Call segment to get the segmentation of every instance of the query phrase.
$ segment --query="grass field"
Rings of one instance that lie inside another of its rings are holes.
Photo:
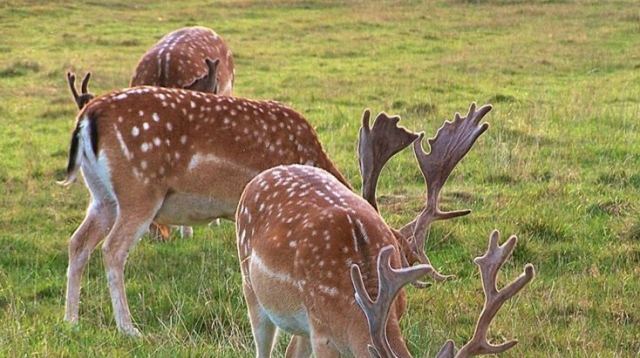
[[[416,357],[433,356],[448,337],[461,344],[470,337],[482,300],[479,278],[472,260],[484,250],[488,233],[494,228],[521,238],[513,259],[505,266],[503,277],[515,277],[529,261],[537,267],[538,278],[500,312],[490,334],[497,341],[517,337],[521,343],[504,356],[640,356],[640,90],[640,9],[634,1],[523,1],[353,2],[277,1],[268,3],[187,1],[154,3],[145,1],[89,1],[84,4],[8,0],[0,4],[0,356],[131,355],[245,357],[255,354],[241,289],[232,223],[196,229],[194,239],[159,243],[144,239],[131,254],[127,268],[127,293],[135,322],[145,337],[131,340],[116,332],[99,249],[94,254],[84,278],[80,325],[72,328],[63,322],[67,239],[83,218],[89,192],[79,183],[66,190],[54,183],[63,176],[76,109],[65,83],[65,70],[93,71],[91,90],[97,94],[126,86],[139,57],[165,33],[186,25],[207,25],[223,35],[234,52],[237,66],[236,91],[237,96],[279,100],[302,112],[317,129],[326,150],[349,179],[359,187],[355,143],[362,109],[401,114],[406,127],[432,135],[441,122],[475,101],[495,105],[487,118],[492,126],[456,170],[444,192],[446,209],[473,208],[471,216],[432,227],[427,247],[435,267],[458,278],[420,291],[409,287],[409,310],[401,323],[410,348]],[[407,150],[389,164],[380,181],[381,209],[388,222],[396,226],[409,220],[420,207],[424,186],[412,154]],[[281,337],[277,356],[282,355],[286,339]]]

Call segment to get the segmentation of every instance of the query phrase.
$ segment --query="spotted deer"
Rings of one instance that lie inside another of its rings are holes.
[[[535,270],[532,264],[526,264],[522,274],[502,289],[497,289],[497,276],[500,269],[512,254],[518,239],[512,235],[503,245],[499,244],[499,232],[494,229],[489,238],[488,248],[483,256],[477,257],[473,260],[479,268],[485,301],[477,321],[473,336],[467,343],[458,350],[452,340],[448,340],[436,355],[437,358],[463,358],[482,355],[502,353],[514,347],[518,341],[512,340],[496,345],[489,342],[487,338],[489,327],[493,319],[504,303],[516,294],[535,277]],[[397,325],[390,314],[394,300],[404,286],[432,270],[432,266],[421,264],[413,267],[393,269],[390,260],[394,247],[390,245],[379,251],[377,262],[377,293],[375,302],[370,296],[364,281],[361,269],[356,263],[351,266],[351,277],[355,293],[354,294],[355,301],[365,314],[371,343],[366,346],[371,358],[381,358],[409,357],[411,355],[402,355],[392,346],[391,342],[404,340],[390,335],[396,331],[388,331],[389,323]]]
[[[211,29],[204,27],[196,26],[179,29],[168,34],[143,55],[136,68],[130,83],[131,87],[144,85],[188,89],[205,92],[216,93],[227,96],[232,95],[235,72],[232,53],[223,39]]]
[[[234,219],[235,210],[244,186],[261,171],[282,164],[300,163],[320,167],[333,174],[342,183],[349,185],[322,148],[315,131],[299,113],[274,101],[258,101],[180,89],[153,87],[136,87],[110,93],[94,98],[79,112],[71,140],[65,185],[72,183],[81,169],[91,200],[84,220],[70,239],[65,319],[71,322],[77,322],[82,272],[93,250],[104,239],[102,251],[115,318],[119,330],[131,335],[139,334],[132,321],[125,292],[124,269],[129,251],[154,220],[162,225],[187,225],[208,223],[217,218]]]
[[[461,118],[457,113],[453,122],[446,122],[430,142],[432,152],[425,154],[420,144],[423,137],[396,126],[400,117],[378,116],[372,128],[369,124],[370,112],[365,110],[358,148],[365,200],[353,193],[350,188],[322,169],[300,165],[279,166],[263,172],[250,181],[242,194],[236,215],[237,243],[245,296],[258,357],[270,357],[277,327],[294,335],[287,349],[287,357],[336,357],[341,354],[363,358],[375,349],[381,357],[409,357],[409,352],[402,338],[398,322],[406,307],[405,296],[401,288],[410,281],[420,288],[426,285],[417,279],[425,274],[439,281],[446,277],[432,267],[423,249],[424,239],[414,239],[408,235],[423,235],[432,221],[465,215],[470,211],[442,212],[438,204],[440,190],[453,169],[487,127],[481,120],[491,108],[486,106],[477,110],[473,104],[466,118]],[[423,212],[403,231],[415,233],[405,234],[388,226],[378,213],[375,198],[375,183],[387,160],[413,142],[414,150],[427,184],[427,203]],[[380,290],[375,308],[370,299],[365,300],[364,287],[370,292],[378,286]],[[359,295],[358,299],[369,318],[371,333],[354,298],[354,284]],[[395,278],[376,284],[376,266],[380,280],[392,273]],[[398,268],[393,270],[386,269],[380,263]]]
[[[164,87],[188,89],[205,92],[215,93],[227,96],[232,96],[235,71],[232,53],[223,39],[211,29],[205,27],[195,26],[176,30],[168,34],[146,52],[140,60],[131,79],[130,87],[146,85]],[[153,222],[149,231],[158,238],[168,238],[170,231],[169,227]],[[191,237],[193,232],[192,227],[182,226],[180,230],[182,236]]]

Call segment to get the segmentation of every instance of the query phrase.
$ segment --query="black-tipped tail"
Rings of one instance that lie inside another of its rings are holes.
[[[72,134],[70,146],[68,162],[66,172],[66,177],[64,180],[56,182],[61,185],[66,186],[71,184],[75,181],[77,172],[79,168],[82,156],[81,147],[82,134],[83,126],[87,126],[89,137],[91,144],[91,150],[94,152],[92,157],[96,158],[98,150],[98,138],[96,118],[90,115],[85,115],[83,119],[79,120]]]
[[[68,162],[66,172],[66,177],[63,181],[58,181],[57,183],[64,186],[68,186],[74,182],[76,178],[75,174],[77,171],[79,155],[79,143],[80,139],[79,137],[81,126],[79,121],[72,134],[70,146]]]

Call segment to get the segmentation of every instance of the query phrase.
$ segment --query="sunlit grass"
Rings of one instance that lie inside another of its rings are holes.
[[[347,177],[359,188],[355,141],[363,108],[400,114],[406,127],[432,135],[443,120],[465,111],[471,101],[495,105],[487,119],[491,127],[451,177],[443,195],[445,207],[473,209],[471,216],[433,227],[427,247],[434,266],[458,278],[423,291],[409,289],[410,308],[403,321],[403,331],[415,356],[433,356],[448,337],[460,344],[470,337],[482,300],[479,278],[471,259],[482,252],[492,228],[521,237],[513,259],[505,267],[501,282],[518,275],[525,263],[532,262],[539,272],[536,280],[502,310],[490,332],[495,341],[517,337],[521,343],[506,356],[632,356],[640,354],[640,169],[640,13],[634,1],[601,2],[539,1],[488,1],[392,2],[223,2],[187,1],[163,3],[120,1],[78,3],[60,2],[6,2],[0,5],[0,320],[0,356],[131,355],[246,357],[255,354],[242,294],[232,224],[196,230],[194,239],[159,243],[143,240],[131,253],[127,269],[127,292],[134,319],[146,336],[136,341],[116,333],[99,249],[89,264],[83,284],[80,326],[71,328],[63,322],[67,239],[82,219],[89,195],[80,183],[66,190],[54,184],[62,177],[75,110],[64,76],[67,70],[93,73],[91,89],[95,94],[126,86],[139,57],[164,34],[182,26],[197,24],[212,27],[226,38],[237,59],[236,95],[279,100],[302,112],[318,130],[324,147]],[[380,179],[381,211],[390,224],[406,223],[419,208],[425,187],[412,155],[408,150],[391,162]],[[281,354],[286,340],[282,338],[277,351]]]

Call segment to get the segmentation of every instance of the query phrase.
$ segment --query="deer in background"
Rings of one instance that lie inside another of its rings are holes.
[[[65,185],[72,183],[81,169],[91,200],[84,220],[71,237],[69,243],[69,260],[65,312],[65,320],[77,323],[82,273],[93,250],[102,241],[103,256],[115,318],[119,330],[129,335],[140,335],[132,320],[125,292],[124,269],[128,253],[154,220],[163,225],[206,224],[217,218],[233,219],[244,186],[261,171],[282,164],[300,163],[320,167],[333,175],[342,183],[349,185],[323,150],[315,131],[298,112],[272,101],[257,101],[186,90],[155,87],[136,87],[110,93],[94,98],[79,112],[71,140]]]
[[[166,35],[141,57],[130,83],[131,87],[144,85],[188,89],[205,92],[215,93],[227,96],[232,95],[235,72],[232,53],[222,38],[212,30],[204,27],[197,26],[179,29]]]
[[[365,110],[358,148],[365,201],[331,174],[321,169],[297,165],[280,166],[261,173],[246,186],[236,212],[236,235],[245,299],[247,303],[258,357],[270,357],[277,327],[294,335],[287,349],[287,357],[336,357],[341,354],[359,357],[368,356],[369,352],[381,357],[410,356],[397,323],[407,307],[402,285],[411,282],[421,288],[426,285],[416,279],[426,274],[439,281],[445,278],[430,265],[424,250],[424,238],[419,238],[433,221],[465,215],[470,211],[442,212],[438,204],[440,191],[451,171],[470,149],[474,142],[488,127],[480,122],[492,107],[486,106],[477,110],[472,104],[467,117],[461,118],[457,113],[453,122],[446,122],[430,142],[432,152],[425,154],[421,146],[422,137],[397,126],[399,118],[380,114],[371,129],[369,125],[370,112]],[[375,198],[376,183],[380,172],[389,158],[412,143],[422,172],[427,182],[427,204],[422,213],[402,230],[394,230],[388,226],[378,213]],[[486,316],[478,326],[479,338],[485,338],[482,334],[501,303],[491,303]],[[354,299],[354,285],[358,301],[368,317],[369,330]],[[375,305],[365,292],[380,289]],[[531,279],[532,271],[528,269],[527,280]],[[376,266],[380,283],[376,285]],[[448,342],[447,352],[454,350]],[[496,302],[506,299],[504,294]],[[464,347],[461,352],[473,350]],[[402,269],[392,270],[390,265]]]

